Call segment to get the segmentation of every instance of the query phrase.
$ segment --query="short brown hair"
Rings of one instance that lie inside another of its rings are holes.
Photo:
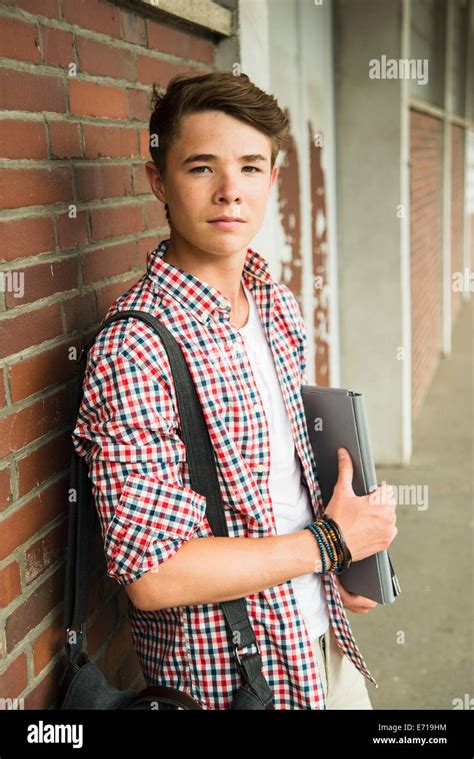
[[[181,73],[171,79],[165,91],[153,84],[152,101],[153,110],[149,123],[150,141],[149,148],[152,159],[157,166],[163,179],[166,174],[166,159],[167,153],[174,141],[179,138],[180,119],[185,115],[210,110],[221,111],[257,129],[271,139],[271,170],[282,144],[289,132],[289,120],[278,104],[275,98],[257,87],[246,74],[234,75],[230,72],[214,72],[190,78]]]

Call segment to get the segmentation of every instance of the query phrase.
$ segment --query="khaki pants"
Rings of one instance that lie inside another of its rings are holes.
[[[312,642],[312,646],[318,661],[318,666],[322,677],[328,710],[341,709],[373,709],[368,695],[365,678],[348,658],[342,652],[337,644],[331,623],[327,632]]]

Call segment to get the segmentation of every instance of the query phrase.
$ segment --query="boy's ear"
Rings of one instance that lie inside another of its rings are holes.
[[[271,190],[273,186],[277,179],[279,172],[279,166],[275,163],[271,173],[270,186]]]
[[[148,161],[145,165],[146,174],[152,191],[158,199],[165,203],[166,203],[166,196],[164,191],[163,184],[159,170],[156,164],[152,161]]]

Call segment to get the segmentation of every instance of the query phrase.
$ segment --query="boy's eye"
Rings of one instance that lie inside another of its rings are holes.
[[[201,169],[205,169],[210,167],[204,166],[198,166],[190,170],[190,173],[204,173],[199,171]],[[261,170],[253,166],[246,166],[242,168],[248,168],[252,169],[257,172],[261,172],[259,171]]]

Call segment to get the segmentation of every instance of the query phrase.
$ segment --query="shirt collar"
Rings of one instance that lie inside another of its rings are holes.
[[[165,239],[153,250],[147,254],[147,276],[151,281],[155,292],[159,295],[166,293],[178,301],[187,310],[192,310],[202,322],[207,322],[219,312],[225,320],[229,319],[231,308],[229,300],[216,288],[193,275],[163,260],[163,256],[167,249],[170,239]],[[251,290],[255,286],[263,285],[272,286],[274,282],[269,270],[269,263],[262,255],[248,247],[242,274],[243,283]]]

